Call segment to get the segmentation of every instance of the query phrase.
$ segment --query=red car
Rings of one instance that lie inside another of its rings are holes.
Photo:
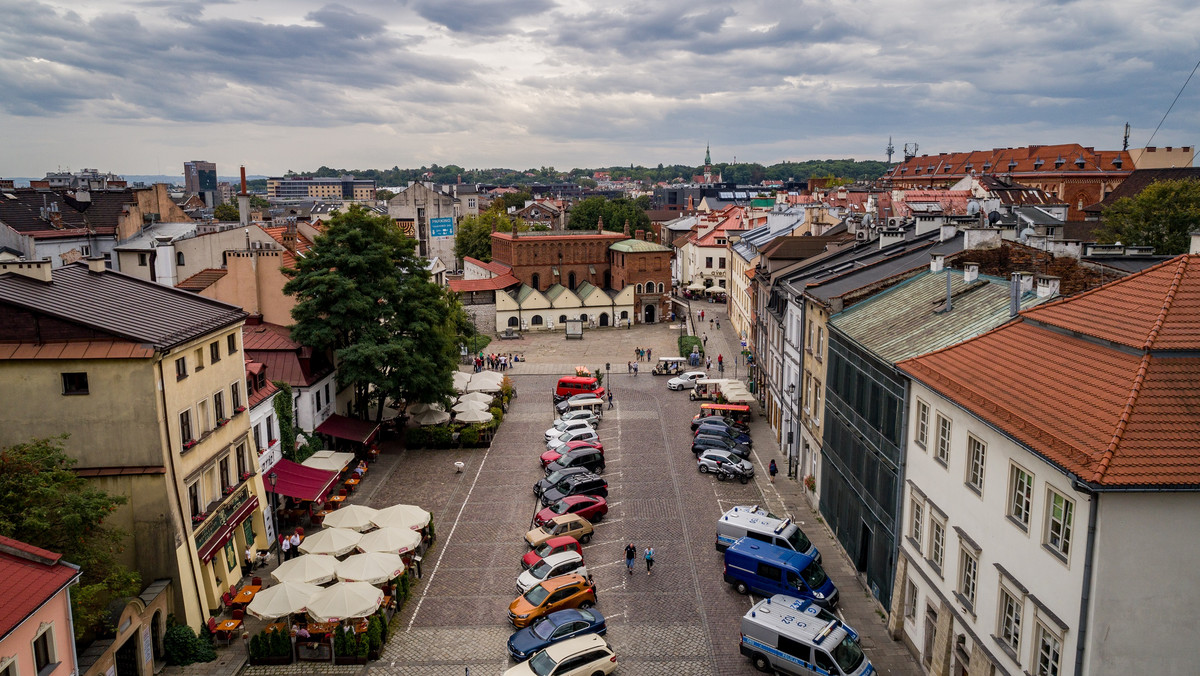
[[[573,441],[567,443],[558,449],[546,451],[540,457],[541,464],[543,468],[557,460],[564,454],[570,451],[580,448],[595,448],[603,455],[604,448],[601,443],[594,441]]]
[[[598,496],[584,495],[574,495],[565,497],[557,502],[539,511],[535,516],[536,525],[541,526],[549,522],[556,516],[567,514],[575,514],[593,523],[600,521],[608,511],[606,499]]]
[[[527,552],[522,558],[522,568],[529,569],[536,565],[544,558],[553,554],[569,551],[574,551],[582,554],[580,544],[573,536],[558,536],[551,538],[534,550]]]

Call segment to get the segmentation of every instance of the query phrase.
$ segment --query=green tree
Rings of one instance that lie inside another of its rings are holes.
[[[62,555],[63,559],[81,567],[81,583],[70,592],[77,639],[91,631],[112,631],[114,627],[104,626],[108,618],[107,605],[112,600],[136,594],[140,588],[140,576],[117,561],[126,534],[120,529],[106,525],[105,520],[117,507],[126,503],[126,497],[110,495],[92,486],[89,481],[76,475],[72,468],[76,462],[63,451],[64,436],[36,439],[0,450],[0,500],[5,507],[0,512],[0,534]]]
[[[582,187],[590,189],[594,189],[598,186],[598,182],[593,179],[589,177],[581,177],[577,178],[575,182]]]
[[[270,202],[266,199],[257,195],[250,195],[250,207],[258,209],[269,209],[271,206]]]
[[[455,241],[454,256],[460,260],[468,256],[484,262],[491,262],[491,235],[492,231],[503,232],[511,232],[515,226],[519,233],[529,230],[528,224],[521,219],[508,216],[499,205],[498,200],[492,207],[477,215],[469,215],[462,218],[459,223]]]
[[[525,191],[511,193],[505,193],[492,203],[491,208],[495,210],[498,206],[502,212],[506,212],[508,208],[515,207],[518,209],[524,207],[526,202],[533,200],[532,193]]]
[[[237,205],[230,203],[224,203],[217,206],[213,209],[213,218],[218,221],[226,222],[231,221],[240,221],[240,213]]]
[[[1126,245],[1153,246],[1157,254],[1174,255],[1189,252],[1190,232],[1200,229],[1200,180],[1170,180],[1154,182],[1135,197],[1119,199],[1103,212],[1103,227],[1097,234],[1098,241],[1105,243],[1121,242]]]
[[[396,195],[393,191],[385,189],[379,189],[376,193],[376,199],[379,200],[386,201],[391,199]]]
[[[602,197],[591,197],[578,202],[571,210],[567,228],[577,230],[595,230],[598,221],[603,219],[603,228],[610,231],[620,232],[624,230],[625,222],[629,223],[631,234],[638,229],[648,229],[650,225],[649,218],[638,202],[622,198],[607,200]]]
[[[337,214],[326,223],[324,234],[317,237],[310,255],[298,261],[297,269],[284,271],[290,278],[283,291],[296,297],[292,339],[318,350],[332,350],[337,360],[339,383],[353,387],[355,414],[365,419],[372,404],[388,397],[417,402],[441,402],[452,395],[451,374],[455,367],[459,339],[450,294],[435,284],[416,250],[416,241],[401,234],[388,217],[375,215],[355,204],[345,214]]]

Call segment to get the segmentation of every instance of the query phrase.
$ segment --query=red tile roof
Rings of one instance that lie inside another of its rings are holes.
[[[227,270],[223,269],[204,269],[177,284],[177,288],[181,288],[189,291],[198,292],[207,288],[227,274]]]
[[[1127,151],[1100,151],[1077,144],[1060,144],[1047,146],[1031,146],[1015,148],[1001,148],[983,151],[958,152],[916,156],[895,166],[886,173],[884,177],[905,178],[930,178],[960,176],[972,172],[1002,174],[1047,174],[1105,172],[1132,172],[1134,165]],[[1082,168],[1075,163],[1081,156],[1084,160]],[[1063,161],[1059,167],[1054,167],[1060,157]]]
[[[470,263],[476,266],[487,270],[498,276],[510,273],[512,271],[510,267],[502,263],[496,262],[484,262],[471,257],[464,257],[464,263]]]
[[[1200,255],[1185,255],[1083,294],[1022,312],[1018,320],[958,345],[899,363],[902,370],[1084,481],[1103,486],[1200,486],[1200,368],[1200,316]]]
[[[0,360],[47,359],[140,359],[153,358],[155,353],[152,346],[119,340],[80,341],[37,343],[26,342],[0,343]]]
[[[44,603],[56,595],[79,575],[79,570],[61,561],[61,555],[0,535],[0,639],[5,637]]]
[[[500,276],[484,279],[462,280],[449,280],[447,284],[450,290],[458,293],[504,289],[520,283],[520,280],[515,277],[511,272]]]
[[[295,350],[299,348],[299,344],[290,339],[290,327],[263,322],[255,325],[243,325],[243,332],[244,350]]]

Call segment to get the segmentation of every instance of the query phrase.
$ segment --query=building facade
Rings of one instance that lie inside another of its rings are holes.
[[[0,651],[0,675],[35,674],[42,676],[69,676],[79,673],[75,645],[70,603],[70,587],[78,582],[81,573],[78,567],[62,560],[61,555],[6,537],[0,537]]]
[[[267,199],[283,201],[294,200],[300,201],[311,200],[369,201],[375,199],[376,187],[375,181],[368,179],[357,179],[349,175],[340,177],[302,177],[298,176],[272,177],[267,179]]]

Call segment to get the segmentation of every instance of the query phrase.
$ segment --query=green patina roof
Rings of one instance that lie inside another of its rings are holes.
[[[556,299],[566,290],[565,286],[556,283],[547,289],[543,294],[548,300],[553,301]]]
[[[670,248],[663,245],[652,242],[631,238],[614,243],[609,246],[610,250],[627,253],[664,252],[669,252]]]
[[[523,303],[534,291],[534,289],[528,285],[522,284],[518,290],[516,296],[517,303]]]
[[[575,291],[576,295],[581,299],[584,299],[591,294],[597,287],[586,281],[582,281],[577,287]]]

